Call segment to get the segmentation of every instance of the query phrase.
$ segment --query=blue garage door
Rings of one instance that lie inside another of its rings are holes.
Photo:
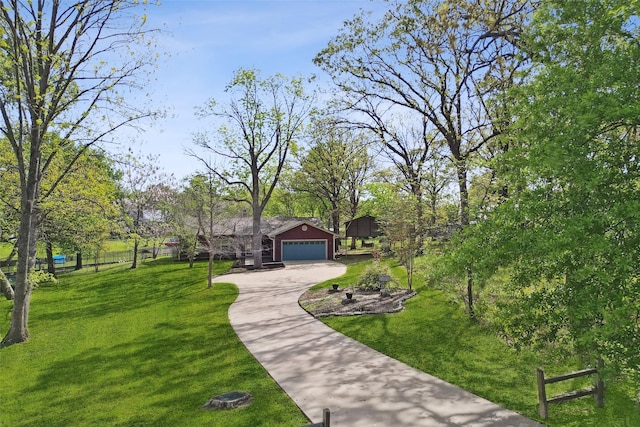
[[[304,260],[326,260],[326,241],[283,241],[283,250],[282,259],[283,261]]]

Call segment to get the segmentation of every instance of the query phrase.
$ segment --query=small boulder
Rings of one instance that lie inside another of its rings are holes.
[[[203,406],[204,409],[228,409],[241,407],[246,406],[250,404],[252,399],[252,395],[248,393],[244,392],[236,391],[232,391],[212,398],[206,403]]]

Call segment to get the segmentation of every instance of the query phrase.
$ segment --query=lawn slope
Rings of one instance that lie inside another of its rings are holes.
[[[322,318],[324,322],[334,329],[400,361],[539,421],[536,382],[536,367],[543,366],[548,377],[583,368],[574,358],[568,357],[564,360],[546,361],[541,355],[528,351],[515,352],[489,330],[470,320],[461,307],[442,291],[431,289],[416,279],[418,295],[407,301],[405,310],[397,314]],[[605,395],[605,408],[595,408],[593,398],[585,398],[549,407],[550,416],[546,423],[551,426],[594,427],[625,427],[640,426],[640,413],[633,399],[634,391],[630,383],[614,378],[608,378]],[[345,276],[316,285],[314,289],[330,287],[331,283],[339,283],[341,287],[352,286],[370,263],[367,261],[349,265]],[[548,397],[588,386],[582,378],[547,386]],[[401,283],[406,283],[406,273],[391,260],[382,260],[389,265],[394,276]]]
[[[30,342],[0,349],[0,395],[4,403],[0,415],[0,426],[148,425],[231,426],[299,426],[309,422],[242,345],[229,323],[227,313],[229,305],[237,298],[237,288],[230,284],[216,284],[209,290],[206,286],[206,264],[197,264],[193,270],[186,264],[166,260],[146,263],[136,270],[118,268],[98,273],[84,272],[62,276],[59,284],[39,288],[33,294],[30,325]],[[254,397],[252,405],[243,409],[215,412],[202,410],[201,406],[211,397],[232,390],[249,391]],[[2,300],[0,326],[4,334],[8,325],[10,303]],[[227,269],[229,264],[219,264],[218,270]]]

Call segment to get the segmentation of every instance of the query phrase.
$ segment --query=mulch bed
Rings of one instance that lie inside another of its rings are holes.
[[[387,295],[383,295],[378,291],[374,291],[362,292],[356,291],[350,302],[346,296],[347,289],[341,289],[337,291],[326,289],[310,290],[306,292],[300,297],[299,302],[302,307],[311,314],[316,317],[360,315],[367,314],[374,314],[393,313],[401,311],[404,307],[403,302],[417,294],[414,291],[405,289],[391,289],[387,291]]]

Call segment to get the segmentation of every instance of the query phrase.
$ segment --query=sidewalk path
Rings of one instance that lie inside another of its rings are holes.
[[[384,427],[412,426],[508,426],[527,427],[539,424],[443,381],[405,365],[335,331],[305,312],[298,304],[298,297],[312,285],[344,274],[346,266],[333,262],[315,262],[311,263],[290,263],[283,269],[218,276],[215,281],[236,283],[240,291],[237,301],[232,304],[229,311],[230,322],[243,343],[284,390],[313,422],[321,421],[323,407],[331,410],[331,427],[379,426]]]

